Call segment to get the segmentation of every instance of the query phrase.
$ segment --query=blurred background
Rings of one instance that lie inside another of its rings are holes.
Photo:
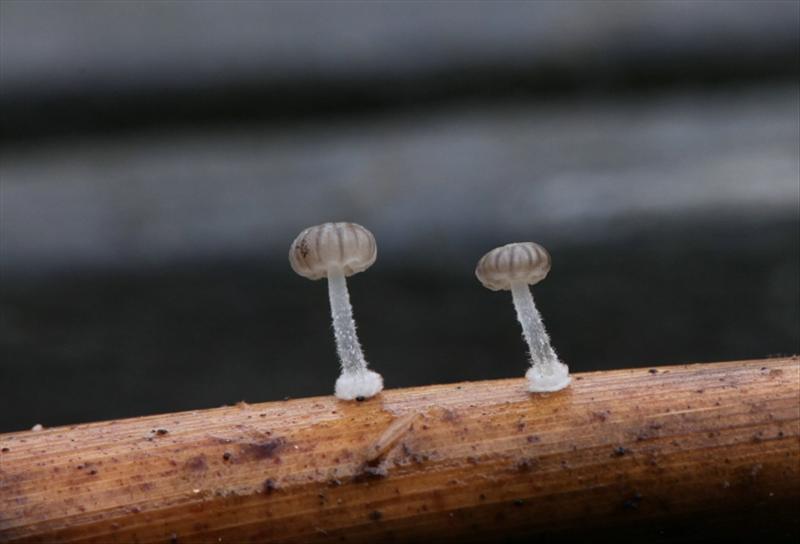
[[[288,245],[303,227],[337,219],[362,223],[375,233],[380,254],[374,267],[348,282],[366,357],[390,387],[521,376],[528,365],[510,294],[485,290],[472,275],[476,262],[487,250],[511,241],[536,240],[554,257],[551,275],[533,290],[556,349],[574,371],[763,357],[800,352],[800,97],[798,90],[800,3],[795,1],[599,2],[109,2],[1,0],[0,5],[0,289],[0,432],[51,425],[330,393],[338,373],[325,285],[294,275],[287,262]]]

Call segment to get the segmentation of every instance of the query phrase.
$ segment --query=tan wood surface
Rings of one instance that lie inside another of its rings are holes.
[[[767,520],[790,532],[798,526],[793,508],[800,496],[800,359],[794,357],[752,361],[634,369],[576,374],[568,390],[542,396],[526,393],[523,378],[388,390],[366,402],[342,402],[330,396],[209,409],[0,435],[0,542],[395,542],[491,540],[545,533],[554,536],[585,531],[618,531],[639,527],[663,535],[686,522],[744,532]]]

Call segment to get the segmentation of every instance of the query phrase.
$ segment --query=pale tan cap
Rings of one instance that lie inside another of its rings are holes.
[[[540,245],[532,242],[519,242],[505,245],[491,250],[480,259],[476,268],[475,273],[480,282],[486,287],[492,290],[511,290],[511,282],[523,282],[529,285],[536,284],[546,277],[551,267],[551,258],[548,252]]]
[[[296,273],[307,278],[315,280],[327,277],[330,266],[339,267],[347,277],[365,270],[375,262],[377,254],[376,243],[373,234],[361,225],[347,222],[337,222],[323,224],[307,228],[300,233],[291,245],[289,253],[289,259],[291,266]]]

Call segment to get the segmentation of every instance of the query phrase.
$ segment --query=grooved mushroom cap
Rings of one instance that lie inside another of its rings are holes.
[[[536,284],[546,277],[551,267],[551,258],[548,252],[540,245],[532,242],[523,242],[508,244],[491,250],[480,259],[475,271],[476,276],[483,285],[492,290],[510,290],[512,282],[520,281],[530,285]]]
[[[330,267],[340,267],[347,277],[367,269],[375,262],[377,254],[376,243],[373,234],[361,225],[347,222],[337,222],[323,224],[307,228],[300,233],[290,247],[289,260],[292,268],[297,274],[313,280],[317,280],[327,276]]]

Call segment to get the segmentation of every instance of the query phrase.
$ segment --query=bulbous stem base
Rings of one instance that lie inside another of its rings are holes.
[[[533,393],[550,392],[558,391],[567,387],[571,380],[569,374],[568,365],[558,362],[549,366],[533,364],[526,373],[526,377],[529,382],[528,387],[528,391]]]
[[[383,390],[383,379],[378,373],[368,370],[362,372],[349,374],[344,372],[337,380],[335,386],[335,396],[340,399],[345,400],[352,400],[361,398],[365,399],[373,396]]]

